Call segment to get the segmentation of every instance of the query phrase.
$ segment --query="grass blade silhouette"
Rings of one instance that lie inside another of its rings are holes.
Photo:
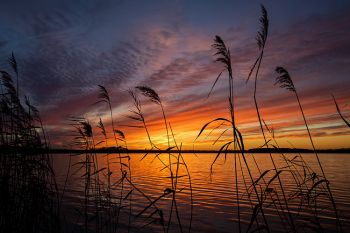
[[[309,127],[307,123],[306,119],[298,94],[296,90],[293,82],[289,73],[285,68],[281,67],[276,67],[275,72],[279,75],[276,79],[276,83],[274,84],[279,84],[281,88],[284,88],[294,93],[298,103],[304,122],[305,126],[307,130],[309,139],[311,144],[318,163],[322,173],[322,176],[327,180],[323,167],[315,147],[311,134]],[[326,182],[326,186],[333,206],[336,217],[337,223],[337,231],[340,232],[342,231],[337,209],[335,201],[333,197],[333,195],[330,188],[329,182]]]

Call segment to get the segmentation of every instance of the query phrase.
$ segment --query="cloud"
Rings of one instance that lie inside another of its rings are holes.
[[[259,130],[252,97],[253,89],[253,79],[246,85],[245,80],[258,52],[253,30],[259,27],[257,19],[256,28],[250,29],[224,22],[214,34],[207,34],[215,29],[198,22],[194,23],[181,7],[181,3],[150,4],[143,10],[136,9],[134,3],[107,1],[102,4],[90,0],[86,3],[66,1],[58,3],[44,1],[36,7],[28,5],[27,11],[19,10],[18,15],[24,15],[22,22],[16,16],[16,26],[11,33],[4,33],[1,39],[0,48],[3,56],[14,49],[19,62],[22,93],[28,93],[44,114],[44,118],[53,132],[62,132],[59,127],[66,116],[72,114],[92,116],[104,113],[103,107],[90,105],[96,101],[98,83],[106,86],[110,93],[114,109],[121,124],[131,124],[125,117],[131,104],[124,90],[137,85],[149,85],[159,93],[164,103],[169,117],[174,123],[174,128],[181,129],[181,134],[184,139],[190,141],[202,124],[217,116],[225,116],[227,109],[227,76],[224,72],[210,98],[206,99],[211,86],[219,73],[223,70],[223,66],[213,61],[213,50],[210,45],[216,33],[220,34],[230,48],[233,65],[235,93],[238,125],[249,138],[257,137]],[[301,130],[302,123],[299,110],[293,94],[274,86],[275,75],[274,70],[276,66],[284,66],[290,73],[297,89],[310,124],[314,126],[315,135],[337,135],[345,130],[345,126],[328,127],[339,120],[334,116],[335,110],[330,96],[331,92],[344,101],[350,98],[347,88],[350,84],[349,74],[350,50],[350,33],[345,29],[350,22],[347,11],[339,13],[325,14],[301,19],[282,27],[275,26],[271,20],[271,29],[258,81],[257,95],[262,117],[276,128],[281,137],[306,136]],[[161,127],[156,125],[161,121],[156,109],[142,98],[149,121],[155,131],[160,133]],[[138,133],[125,128],[135,141]],[[210,16],[196,15],[205,18],[206,22],[213,20]],[[14,5],[10,4],[6,10],[13,9]],[[15,17],[3,14],[8,19]]]
[[[349,63],[350,46],[347,42],[350,38],[350,33],[343,29],[350,21],[350,17],[344,14],[332,17],[328,16],[304,20],[294,24],[289,28],[281,29],[272,33],[266,52],[258,84],[258,100],[264,119],[274,123],[282,137],[290,137],[294,134],[302,138],[306,136],[302,129],[288,130],[286,125],[303,126],[296,100],[292,93],[280,89],[274,85],[275,74],[273,69],[278,65],[282,65],[289,69],[298,91],[307,117],[316,137],[338,135],[344,132],[345,125],[340,124],[339,118],[334,116],[335,110],[330,94],[335,92],[345,98],[350,98],[346,88],[350,85],[350,81],[347,76],[350,70],[346,64]],[[225,114],[226,108],[224,98],[226,88],[223,80],[212,95],[219,95],[219,100],[203,103],[207,92],[200,89],[208,90],[214,79],[214,75],[219,73],[219,64],[210,63],[208,50],[195,51],[195,54],[201,54],[201,59],[191,59],[191,55],[174,59],[167,66],[150,76],[149,81],[157,86],[163,86],[169,89],[162,91],[168,95],[181,92],[183,97],[177,98],[174,102],[169,97],[171,105],[170,110],[174,115],[184,112],[191,115],[192,121],[184,116],[183,124],[195,124],[194,122],[209,120],[220,113]],[[247,73],[257,52],[256,46],[253,41],[249,43],[243,43],[241,48],[230,47],[233,58],[233,65],[236,73],[236,92],[239,117],[244,117],[243,122],[249,124],[256,121],[251,95],[252,91],[252,85],[244,86],[243,79]],[[195,108],[203,108],[207,105],[212,106],[212,112],[206,116],[202,113],[195,114],[190,109]],[[247,134],[257,132],[258,127],[255,123],[254,127],[244,129]],[[244,41],[245,34],[235,35],[235,40]],[[228,40],[226,44],[237,44],[237,42]],[[337,127],[328,126],[337,122]],[[242,68],[242,71],[236,71],[237,67]]]

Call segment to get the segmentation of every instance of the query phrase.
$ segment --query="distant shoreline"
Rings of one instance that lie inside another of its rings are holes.
[[[168,153],[169,151],[173,153],[179,153],[180,151],[178,150],[144,150],[138,149],[124,150],[120,150],[114,149],[116,150],[104,149],[98,149],[100,150],[90,151],[88,152],[103,153]],[[271,150],[265,149],[248,149],[250,150],[245,150],[244,153],[270,153],[268,152],[275,153],[314,153],[314,151],[313,150],[305,149],[269,149]],[[350,153],[350,148],[345,148],[347,149],[332,149],[316,150],[317,153]],[[50,152],[53,153],[84,153],[87,151],[83,150],[75,150],[55,149],[51,149]],[[202,153],[200,154],[207,153],[217,153],[220,151],[216,150],[181,150],[181,154],[182,153]],[[241,151],[237,150],[228,150],[227,153],[241,153]],[[225,154],[225,151],[221,152]]]
[[[65,154],[69,153],[73,154],[86,153],[169,153],[167,152],[176,153],[210,153],[218,153],[218,150],[180,150],[182,151],[176,150],[158,150],[136,149],[132,149],[126,150],[128,149],[110,148],[103,148],[94,150],[72,149],[61,149],[55,148],[49,149],[19,148],[21,149],[15,148],[0,148],[1,153],[21,152],[21,151],[37,153],[35,152],[43,152],[57,154]],[[272,148],[266,149],[268,148],[257,148],[253,149],[245,150],[244,153],[314,153],[314,151],[309,149],[295,148],[297,149],[287,148],[282,148],[278,149]],[[339,149],[319,149],[315,151],[318,153],[350,153],[350,148],[343,148]],[[227,153],[241,153],[241,151],[237,150],[227,150]],[[223,150],[222,153],[226,153]]]

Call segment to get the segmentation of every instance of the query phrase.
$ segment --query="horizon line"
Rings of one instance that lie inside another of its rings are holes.
[[[85,153],[89,152],[98,153],[170,153],[168,152],[175,153],[243,153],[290,153],[332,153],[350,153],[350,148],[325,149],[316,149],[315,151],[311,149],[299,148],[254,148],[246,150],[227,150],[223,151],[217,150],[188,150],[166,149],[162,150],[146,149],[129,149],[123,148],[111,147],[111,148],[89,149],[91,150],[81,149],[54,148],[46,148],[42,149],[38,148],[20,148],[22,149],[14,148],[2,148],[2,153],[9,153],[14,151],[19,152],[23,151],[30,152],[44,152],[61,154],[64,153]]]

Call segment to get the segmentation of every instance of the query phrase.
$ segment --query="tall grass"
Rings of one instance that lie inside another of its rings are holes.
[[[340,109],[336,100],[334,96],[332,96],[334,101],[334,103],[336,107],[337,112],[340,117],[347,126],[350,127],[350,121],[344,117]]]
[[[94,137],[92,127],[88,120],[81,118],[75,118],[71,120],[77,131],[77,135],[75,138],[75,144],[86,151],[85,155],[82,160],[72,165],[73,166],[77,166],[78,171],[81,170],[83,171],[81,176],[84,180],[84,190],[83,211],[82,216],[84,220],[84,232],[89,232],[91,227],[91,223],[90,219],[95,219],[95,223],[94,228],[96,232],[100,232],[101,228],[100,219],[101,203],[101,199],[100,180],[99,173],[104,170],[99,169],[97,159],[97,155],[94,153],[95,145]]]
[[[84,232],[119,232],[120,225],[121,211],[126,209],[128,213],[127,231],[129,232],[132,225],[131,221],[132,211],[132,196],[133,188],[131,176],[130,157],[128,153],[120,153],[127,150],[127,144],[126,137],[122,131],[116,128],[113,115],[111,100],[107,89],[103,86],[99,85],[99,93],[97,103],[106,103],[109,111],[111,128],[107,128],[100,117],[96,127],[99,129],[102,136],[102,140],[96,140],[96,136],[94,136],[95,127],[91,125],[87,119],[79,117],[70,118],[77,133],[75,137],[75,144],[85,151],[82,160],[72,165],[75,166],[79,165],[76,171],[82,173],[81,177],[85,179],[84,190],[84,201],[82,207],[83,213],[79,213],[84,220]],[[105,166],[99,166],[100,157],[97,153],[97,148],[102,145],[106,147],[113,147],[117,149],[116,154],[112,154],[108,153],[103,156],[106,158]],[[119,175],[113,176],[114,172],[110,166],[116,163],[119,168]],[[91,219],[96,223],[91,225]],[[124,147],[119,145],[124,143]],[[112,137],[110,132],[112,130]]]
[[[269,144],[264,131],[263,122],[259,109],[257,98],[257,85],[259,73],[262,61],[264,56],[265,48],[267,42],[269,29],[269,23],[268,14],[264,6],[262,4],[261,9],[262,14],[260,18],[261,28],[256,38],[258,46],[260,53],[253,66],[249,73],[247,81],[248,81],[250,77],[255,71],[254,87],[254,93],[253,97],[260,128],[264,141],[264,146],[269,149]],[[280,176],[281,173],[278,169],[271,153],[269,151],[269,156],[272,163],[277,176],[278,181],[280,186],[283,198],[283,202],[286,208],[289,218],[289,223],[291,227],[291,231],[295,231],[294,221],[289,208],[287,199],[282,183]]]
[[[127,209],[128,222],[126,227],[128,232],[134,228],[146,228],[153,224],[157,223],[161,225],[163,232],[169,232],[171,228],[180,232],[186,231],[182,218],[179,212],[177,201],[177,193],[189,190],[191,198],[190,213],[190,218],[188,221],[188,232],[191,232],[193,203],[192,198],[192,185],[189,170],[181,152],[181,145],[177,144],[171,124],[167,118],[164,106],[158,94],[152,89],[148,87],[136,87],[135,90],[128,90],[131,96],[136,110],[130,110],[134,115],[128,117],[142,123],[142,126],[136,126],[137,128],[141,127],[145,129],[150,146],[152,150],[159,150],[160,152],[155,154],[154,159],[158,159],[164,167],[160,170],[168,170],[169,187],[165,189],[156,199],[153,199],[132,181],[130,161],[131,157],[128,153],[126,135],[120,130],[116,128],[111,101],[108,91],[104,86],[99,85],[99,93],[97,103],[106,103],[109,111],[109,126],[108,128],[100,117],[97,126],[102,137],[95,136],[94,131],[94,127],[87,119],[78,117],[70,118],[76,131],[75,144],[85,151],[81,160],[72,166],[78,166],[76,172],[82,173],[81,178],[85,179],[84,188],[84,200],[81,207],[80,215],[83,220],[82,223],[84,232],[119,232],[125,230],[124,213],[122,217],[122,211]],[[168,147],[165,149],[167,158],[166,161],[160,147],[153,142],[142,108],[137,92],[145,96],[160,107],[166,133]],[[116,154],[106,154],[106,166],[100,167],[96,149],[103,144],[107,148],[113,147],[117,149]],[[133,193],[139,197],[140,195],[149,203],[141,211],[136,212],[132,209]],[[170,196],[169,209],[161,209],[157,203],[167,201]],[[112,164],[117,164],[119,168],[119,175],[113,175]],[[188,187],[181,187],[185,182],[179,180],[188,177]],[[143,160],[149,154],[145,154],[141,160]],[[139,222],[145,222],[140,227]],[[170,145],[172,140],[175,145]],[[177,152],[171,152],[176,148]],[[101,140],[96,140],[96,138],[101,138]]]
[[[276,67],[275,71],[276,71],[279,76],[276,79],[276,84],[280,84],[280,87],[288,90],[294,93],[300,109],[303,119],[309,138],[311,144],[315,155],[319,166],[323,177],[319,180],[320,184],[325,184],[327,188],[328,192],[328,194],[332,203],[335,215],[337,222],[336,227],[337,225],[337,231],[340,232],[341,230],[341,224],[339,220],[338,212],[336,206],[330,187],[330,183],[326,177],[323,167],[315,147],[311,134],[306,118],[304,112],[302,105],[301,105],[299,97],[291,77],[286,69],[282,67]],[[340,112],[338,106],[336,104],[338,112],[339,114]],[[342,119],[344,120],[343,116]],[[342,116],[341,113],[340,116]]]
[[[230,124],[230,128],[232,131],[232,140],[229,141],[223,144],[219,150],[211,166],[212,168],[221,154],[227,155],[230,146],[232,145],[240,151],[240,157],[238,157],[239,161],[241,156],[245,166],[244,168],[240,162],[240,168],[242,172],[245,167],[247,171],[251,184],[250,186],[246,185],[245,193],[247,193],[251,204],[252,212],[251,224],[249,224],[247,231],[250,231],[254,222],[256,223],[257,227],[255,230],[259,231],[264,229],[268,232],[270,232],[268,221],[265,215],[265,209],[263,208],[264,202],[261,192],[258,191],[258,187],[251,171],[251,167],[246,158],[243,137],[241,133],[238,129],[235,123],[234,104],[234,96],[233,91],[234,89],[232,72],[231,57],[230,52],[221,37],[216,36],[214,40],[213,48],[216,49],[215,55],[219,56],[215,59],[224,65],[228,74],[229,87],[228,96],[229,113],[230,119],[222,118],[224,117],[217,118],[205,124],[201,129],[197,137],[197,138],[201,136],[204,130],[206,130],[213,122],[226,122]],[[239,193],[243,191],[238,190],[238,181],[237,158],[235,153],[235,165],[234,163],[235,171],[236,197],[238,221],[239,232],[242,232],[242,229],[240,213],[240,203],[242,200]],[[251,189],[255,195],[255,199],[251,197],[249,189]],[[212,90],[222,73],[220,73],[213,85]],[[258,215],[261,215],[263,222],[259,222]],[[228,131],[224,129],[220,137]],[[254,203],[256,199],[257,203],[255,205]],[[214,142],[216,143],[218,139]]]
[[[129,117],[138,124],[129,126],[145,130],[151,153],[142,154],[141,161],[150,155],[162,165],[160,172],[166,174],[166,187],[155,197],[148,194],[137,182],[137,177],[132,177],[131,158],[128,152],[127,135],[119,129],[113,111],[111,96],[105,86],[98,85],[97,103],[105,103],[108,119],[99,118],[96,124],[82,116],[69,118],[75,131],[74,144],[84,151],[78,155],[80,160],[72,165],[83,184],[81,199],[81,206],[77,206],[79,232],[113,233],[124,231],[142,231],[153,225],[157,225],[162,232],[191,232],[194,207],[191,174],[182,152],[182,144],[178,142],[166,111],[166,106],[158,93],[149,86],[137,86],[129,91],[134,106]],[[293,82],[287,70],[282,67],[275,68],[277,73],[276,84],[294,93],[319,167],[321,171],[321,176],[310,167],[301,154],[291,157],[281,152],[277,157],[282,160],[282,165],[277,166],[276,158],[267,150],[273,168],[262,170],[254,155],[247,155],[243,135],[237,124],[235,86],[230,49],[220,36],[215,36],[212,47],[215,51],[215,61],[221,64],[224,68],[216,78],[209,92],[208,98],[220,78],[227,73],[228,117],[220,117],[207,122],[199,131],[196,140],[214,124],[218,124],[209,134],[218,129],[222,130],[212,145],[222,141],[223,136],[228,136],[228,140],[221,145],[211,165],[211,174],[220,156],[228,156],[233,147],[235,192],[233,196],[237,209],[238,232],[273,232],[270,216],[276,216],[286,232],[324,232],[322,218],[323,213],[321,197],[326,196],[334,209],[337,231],[342,232],[341,224],[331,189],[315,147],[302,105]],[[63,199],[70,168],[60,197],[56,182],[46,134],[38,111],[26,96],[23,105],[19,93],[19,71],[17,62],[13,53],[9,59],[16,81],[10,73],[1,70],[0,118],[0,232],[60,232],[60,203]],[[269,22],[267,10],[261,5],[260,29],[256,37],[259,53],[248,75],[247,81],[254,76],[254,92],[253,97],[257,118],[264,143],[261,147],[279,149],[279,144],[272,127],[265,122],[260,111],[258,101],[258,82],[269,31]],[[144,99],[139,99],[141,95],[157,107],[161,116],[166,139],[165,147],[153,139],[146,115],[143,110]],[[189,192],[189,216],[180,212],[180,192]],[[97,154],[97,149],[102,146],[114,149],[114,153]],[[350,127],[350,123],[342,114],[336,101],[333,96],[337,111],[343,121]],[[250,211],[250,218],[248,222],[242,217],[247,204]],[[140,209],[133,208],[142,201],[134,197],[143,199],[146,204]],[[239,188],[242,181],[244,189]],[[287,178],[289,187],[284,183]]]
[[[164,226],[164,231],[169,232],[171,225],[174,211],[175,213],[178,228],[180,232],[184,232],[183,225],[179,212],[176,196],[177,193],[185,190],[185,188],[190,190],[190,217],[189,221],[188,232],[191,232],[193,204],[192,195],[192,185],[189,170],[181,152],[181,146],[176,141],[173,130],[169,121],[166,116],[164,106],[158,93],[148,86],[138,86],[134,89],[160,107],[161,112],[163,119],[166,132],[167,142],[168,147],[164,150],[167,152],[167,162],[162,159],[162,153],[158,153],[154,156],[165,166],[161,170],[167,169],[169,173],[170,183],[170,187],[165,190],[161,197],[165,196],[167,193],[172,195],[170,210],[168,210],[168,220],[166,226]],[[162,150],[152,140],[148,129],[146,123],[140,100],[139,100],[135,91],[129,90],[129,94],[131,95],[136,110],[130,111],[137,116],[130,116],[130,118],[142,123],[142,128],[145,129],[151,148],[151,149]],[[188,177],[188,186],[180,189],[178,184],[178,180],[183,178]],[[180,176],[179,172],[182,166],[185,170],[185,174]],[[170,150],[175,149],[178,151],[175,154]],[[145,154],[142,159],[143,159],[149,154]],[[172,139],[174,144],[172,145],[170,141]]]
[[[230,51],[227,47],[222,39],[217,35],[214,40],[213,48],[217,51],[215,54],[217,56],[216,61],[220,62],[224,65],[226,69],[228,74],[229,88],[229,110],[230,120],[223,118],[219,118],[212,121],[206,124],[201,130],[197,137],[198,138],[206,127],[213,122],[218,120],[227,122],[231,125],[233,140],[228,142],[222,146],[217,155],[212,165],[216,162],[216,160],[220,155],[223,150],[225,150],[225,156],[229,147],[233,142],[235,151],[237,148],[241,151],[241,155],[248,172],[251,182],[253,182],[253,177],[245,155],[245,151],[243,138],[235,123],[234,96],[234,90],[232,70],[231,57]],[[242,232],[240,213],[240,203],[238,186],[237,165],[237,156],[235,153],[235,172],[236,196],[237,206],[239,225],[239,231]],[[264,227],[269,231],[268,223],[265,216],[264,210],[259,207],[263,204],[257,189],[255,186],[253,188],[258,202],[255,206],[256,212],[259,208],[264,221]],[[213,88],[217,80],[216,80],[212,88]],[[221,72],[219,76],[220,78]],[[222,132],[225,133],[226,131]]]
[[[295,93],[316,158],[322,174],[321,177],[308,165],[300,154],[292,158],[282,153],[277,157],[271,155],[270,148],[279,149],[279,145],[274,133],[273,129],[266,124],[261,115],[258,103],[257,92],[259,72],[261,67],[265,51],[268,36],[269,26],[268,14],[264,6],[261,6],[262,17],[260,18],[261,28],[257,36],[257,42],[259,50],[259,54],[252,67],[248,75],[247,81],[254,75],[254,91],[253,98],[261,133],[265,143],[260,147],[266,147],[273,168],[262,171],[255,159],[254,155],[251,156],[254,164],[248,164],[244,150],[244,142],[243,137],[235,122],[234,93],[231,58],[230,50],[219,36],[215,36],[213,47],[215,50],[216,61],[223,64],[228,74],[228,93],[229,119],[223,117],[217,118],[205,124],[200,130],[197,139],[212,123],[220,123],[209,134],[216,129],[222,129],[225,123],[230,123],[232,132],[232,139],[230,139],[221,146],[213,162],[211,168],[215,164],[220,155],[228,155],[230,146],[233,146],[234,151],[241,151],[241,156],[238,156],[238,164],[236,154],[234,154],[234,169],[236,189],[236,196],[238,227],[238,231],[242,232],[244,228],[241,219],[240,205],[246,197],[251,207],[251,218],[249,223],[245,227],[246,232],[258,232],[265,231],[269,232],[273,230],[269,225],[269,220],[265,215],[266,210],[270,215],[272,211],[280,220],[280,224],[285,228],[287,232],[302,232],[307,229],[317,232],[323,232],[322,223],[320,219],[323,210],[319,202],[319,198],[324,195],[327,195],[335,212],[336,223],[338,232],[342,231],[341,226],[334,199],[331,191],[329,187],[329,181],[326,179],[322,165],[317,154],[307,122],[298,96],[293,83],[288,74],[283,68],[279,67],[275,70],[281,75],[276,80],[282,87]],[[238,190],[238,167],[241,171],[245,190]],[[222,132],[216,139],[213,144],[215,144],[229,131],[225,127]],[[285,165],[278,167],[274,160],[280,156]],[[209,92],[208,97],[221,76],[223,72],[220,72]],[[244,169],[249,177],[250,182],[246,182]],[[256,170],[259,176],[254,177],[251,171]],[[310,213],[309,217],[304,216],[301,212]],[[284,183],[289,178],[288,189]],[[240,162],[242,157],[244,165]],[[280,177],[285,175],[285,180]],[[293,205],[293,210],[289,207]]]
[[[23,232],[60,232],[59,203],[58,192],[51,157],[48,153],[47,149],[48,145],[40,116],[38,111],[30,102],[28,97],[26,97],[23,105],[18,92],[19,86],[19,72],[16,60],[13,52],[9,61],[17,80],[15,85],[11,74],[2,70],[0,72],[1,77],[0,82],[1,89],[0,98],[0,214],[0,232],[14,232],[18,233]]]
[[[118,149],[123,147],[119,147],[119,142],[117,141],[122,141],[125,145],[125,149],[127,149],[127,145],[124,133],[116,128],[115,126],[112,108],[112,106],[109,94],[107,90],[104,86],[100,85],[99,86],[100,90],[99,97],[99,101],[97,102],[105,102],[108,106],[110,115],[110,119],[112,128],[113,138]],[[119,208],[117,208],[116,225],[116,232],[118,229],[119,217],[122,205],[124,192],[124,185],[125,177],[129,175],[129,180],[131,181],[130,157],[127,153],[127,156],[122,156],[120,152],[118,152],[118,157],[120,168],[120,174],[122,178],[120,184],[120,185]],[[131,215],[131,201],[130,201],[129,206],[130,204],[130,206],[129,210]],[[132,195],[128,195],[130,199],[131,200]],[[132,190],[127,193],[131,194]],[[130,223],[129,221],[129,225],[130,227]]]

